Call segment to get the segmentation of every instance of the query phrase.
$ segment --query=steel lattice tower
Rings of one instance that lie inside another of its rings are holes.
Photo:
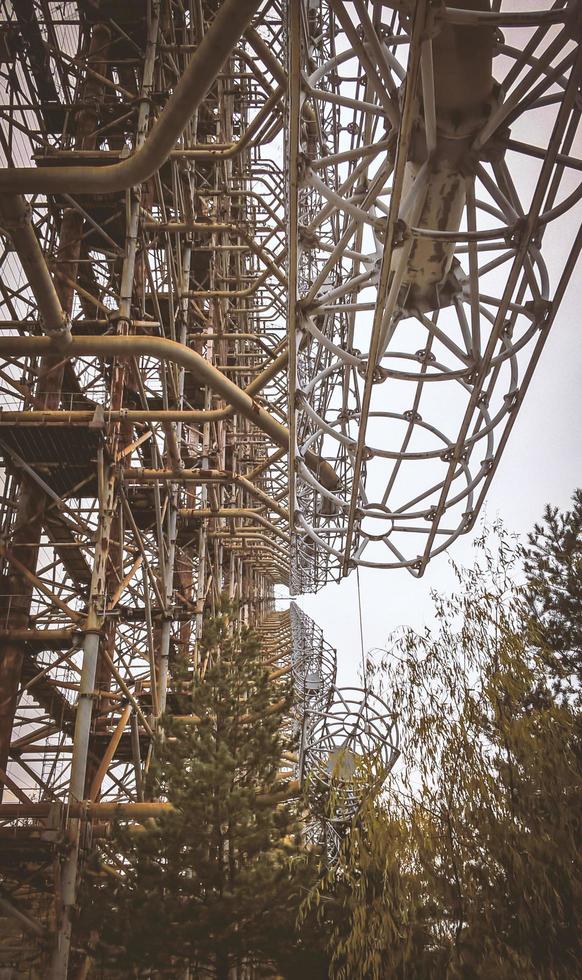
[[[226,593],[240,605],[240,621],[260,628],[275,676],[287,672],[314,717],[334,718],[318,684],[336,699],[335,663],[315,629],[298,611],[275,612],[275,587],[312,592],[361,565],[423,572],[429,560],[472,528],[579,256],[582,189],[582,149],[579,136],[582,14],[579,1],[459,0],[0,0],[0,794],[0,871],[7,885],[0,897],[0,966],[20,962],[13,975],[67,978],[74,904],[87,847],[114,812],[131,817],[147,809],[142,786],[160,716],[173,705],[168,665],[179,653],[197,672],[203,616]],[[289,766],[290,793],[296,789],[297,767]]]

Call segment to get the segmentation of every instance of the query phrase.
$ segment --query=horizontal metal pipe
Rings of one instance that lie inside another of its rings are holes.
[[[170,802],[111,803],[104,802],[74,801],[66,806],[69,816],[74,818],[107,820],[120,818],[141,821],[160,816],[176,809]],[[46,819],[57,804],[41,803],[22,804],[0,803],[0,819],[5,820],[27,818]],[[300,792],[300,784],[298,780],[291,780],[280,790],[257,795],[256,802],[260,805],[272,805],[298,796]]]
[[[223,508],[216,510],[208,508],[193,509],[183,508],[178,511],[179,516],[183,518],[212,519],[216,518],[223,519],[231,519],[242,518],[251,520],[261,525],[271,531],[287,543],[290,543],[289,535],[271,522],[261,514],[251,508]]]
[[[234,472],[218,470],[184,469],[177,473],[171,470],[161,470],[141,468],[127,468],[123,475],[125,481],[131,483],[139,483],[163,481],[172,481],[184,483],[191,482],[197,484],[220,482],[234,483],[239,486],[285,520],[289,522],[289,512],[261,489],[256,486],[243,476]]]
[[[180,422],[194,424],[222,421],[232,416],[234,412],[232,405],[221,409],[199,410],[180,409],[114,410],[104,409],[104,417],[109,421],[114,422],[123,420],[135,424],[155,422]],[[23,424],[54,425],[87,425],[93,421],[95,416],[94,411],[70,410],[10,411],[4,412],[0,411],[0,431],[3,424],[13,424],[19,422]],[[288,350],[280,354],[242,390],[251,398],[255,395],[279,373],[286,369],[288,361]]]
[[[62,166],[42,168],[11,168],[0,171],[0,193],[110,193],[124,190],[150,179],[169,157],[189,120],[212,86],[222,66],[259,7],[260,0],[224,0],[166,105],[140,149],[131,156],[115,164],[101,167],[87,166],[80,167]]]
[[[96,356],[150,356],[178,364],[190,372],[205,385],[222,396],[232,409],[247,418],[271,437],[273,441],[285,451],[289,451],[289,431],[260,406],[248,392],[265,383],[266,377],[274,376],[286,361],[287,352],[282,352],[277,359],[262,372],[246,390],[241,389],[226,377],[197,352],[179,343],[165,338],[136,336],[72,337],[67,347],[67,357]],[[0,356],[38,356],[55,350],[50,338],[0,336]],[[340,481],[332,466],[314,453],[310,451],[305,454],[305,463],[315,474],[322,485],[331,490],[336,489]],[[171,411],[157,413],[161,421],[187,421],[184,411],[177,411],[173,420]],[[151,421],[151,413],[129,412],[122,413],[124,418],[129,419],[133,415],[133,421]],[[209,413],[204,413],[203,420],[209,421]]]
[[[205,385],[222,396],[234,409],[268,434],[279,447],[289,449],[289,431],[258,405],[255,400],[226,377],[197,352],[183,345],[165,338],[133,336],[108,336],[98,337],[73,337],[67,347],[67,357],[96,356],[150,356],[179,364]],[[49,338],[25,337],[0,337],[0,355],[20,355],[33,356],[53,352],[54,348]]]
[[[112,321],[108,319],[88,319],[84,318],[71,321],[71,327],[76,329],[80,332],[81,327],[85,329],[93,330],[97,333],[101,332],[105,333],[112,328]],[[38,319],[32,318],[23,320],[13,319],[0,319],[0,330],[21,329],[25,327],[28,329],[38,324]],[[147,320],[131,319],[131,326],[140,332],[146,332],[149,330],[159,329],[161,325],[159,321],[155,320]]]

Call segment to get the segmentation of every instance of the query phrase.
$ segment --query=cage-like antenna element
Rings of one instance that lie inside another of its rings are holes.
[[[290,298],[290,338],[298,338],[288,396],[298,418],[291,470],[295,484],[292,589],[311,592],[357,567],[406,568],[416,577],[475,522],[579,254],[582,190],[579,155],[572,153],[579,120],[579,90],[582,66],[578,4],[536,4],[536,10],[516,12],[512,4],[454,0],[438,5],[423,3],[348,3],[314,0],[305,16],[305,38],[291,34],[290,45],[302,64],[289,85],[303,125],[290,126],[288,148],[298,221],[290,230],[289,252],[296,270],[297,295]],[[307,467],[310,452],[324,458],[336,473],[334,485]]]
[[[399,734],[395,719],[387,704],[374,693],[360,688],[334,688],[331,704],[326,710],[308,709],[305,714],[301,757],[301,778],[306,781],[309,804],[313,811],[339,825],[350,823],[369,794],[379,792],[399,756]]]
[[[304,613],[295,603],[291,603],[290,608],[293,641],[291,662],[292,668],[295,710],[302,718],[305,711],[309,709],[324,709],[329,706],[333,693],[336,677],[336,651],[325,641],[322,631],[313,620]]]

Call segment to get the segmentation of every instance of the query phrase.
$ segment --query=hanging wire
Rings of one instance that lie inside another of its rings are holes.
[[[361,595],[359,566],[356,566],[357,593],[358,599],[359,623],[361,652],[362,672],[363,683],[365,693],[367,693],[367,669],[364,648],[364,642],[363,621]]]

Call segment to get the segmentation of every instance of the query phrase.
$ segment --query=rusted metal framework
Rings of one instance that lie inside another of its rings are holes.
[[[172,661],[181,656],[197,672],[204,614],[226,593],[240,605],[239,620],[260,627],[274,680],[292,675],[299,700],[325,717],[331,705],[309,689],[318,655],[325,692],[336,691],[330,652],[299,612],[274,612],[274,586],[312,592],[360,564],[408,568],[415,576],[475,520],[579,254],[582,169],[579,146],[581,3],[462,0],[0,0],[0,791],[0,933],[0,962],[22,976],[72,977],[71,940],[76,892],[88,846],[117,806],[130,820],[159,805],[143,799],[143,783],[160,717],[173,706]],[[293,784],[300,757],[283,761]]]
[[[197,658],[203,615],[226,591],[240,606],[240,620],[257,624],[272,607],[273,584],[288,582],[289,540],[286,468],[286,350],[283,179],[272,152],[283,123],[280,91],[260,51],[281,49],[284,24],[276,6],[262,18],[262,34],[245,37],[259,4],[243,2],[177,4],[144,0],[105,2],[7,3],[0,4],[0,136],[4,176],[21,180],[30,170],[42,185],[36,191],[0,189],[1,390],[0,443],[4,466],[1,506],[0,769],[5,808],[17,805],[16,818],[2,827],[2,868],[6,891],[0,952],[5,963],[56,977],[71,975],[71,932],[77,882],[96,825],[77,801],[140,807],[154,732],[165,709],[172,710],[171,661],[185,656],[192,670],[205,669]]]
[[[321,630],[293,601],[290,606],[290,614],[293,643],[291,668],[293,677],[294,709],[298,717],[302,717],[306,711],[318,708],[326,709],[331,702],[337,671],[337,660],[336,651],[327,643]]]
[[[301,786],[304,800],[303,828],[306,846],[317,848],[326,864],[331,867],[337,860],[342,843],[367,798],[375,798],[382,790],[399,756],[399,732],[396,719],[387,704],[368,688],[338,688],[335,683],[337,667],[336,652],[325,640],[322,629],[292,601],[288,610],[271,612],[261,622],[258,628],[266,661],[274,668],[270,675],[273,682],[292,677],[292,704],[286,724],[287,740],[297,751],[285,753],[280,772],[292,792]]]

